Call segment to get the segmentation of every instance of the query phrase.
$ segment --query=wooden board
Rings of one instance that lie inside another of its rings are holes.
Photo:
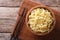
[[[19,9],[19,7],[0,7],[0,18],[6,18],[15,19],[17,16]],[[12,15],[13,14],[15,15]]]
[[[20,2],[21,4],[22,0],[0,0],[0,6],[9,7],[7,6],[12,7],[16,7],[20,6]],[[33,0],[35,1],[41,3],[39,2],[46,4],[44,5],[53,6],[60,6],[60,0]]]
[[[18,7],[20,4],[22,0],[0,0],[0,6],[3,7],[1,6],[6,7]]]
[[[33,34],[27,29],[26,25],[23,26],[21,31],[20,34],[19,38],[23,39],[24,40],[60,40],[60,21],[59,23],[60,19],[59,20],[60,16],[60,14],[59,16],[60,12],[53,11],[55,12],[56,20],[57,21],[56,24],[55,29],[49,34],[45,36],[37,36]],[[57,13],[57,14],[56,15],[56,13]]]
[[[10,40],[10,39],[11,35],[10,37],[11,33],[0,33],[0,40]]]
[[[18,14],[18,12],[19,8],[14,8],[4,7],[0,7],[0,32],[12,32],[13,28],[14,28],[13,25],[15,24]]]
[[[58,12],[52,9],[52,10],[55,13],[56,19],[57,22],[56,22],[55,29],[51,33],[44,36],[37,36],[33,34],[27,28],[25,23],[23,27],[22,26],[20,31],[20,35],[18,37],[24,40],[60,40],[60,35],[59,34],[60,34],[60,25],[59,25],[60,23],[59,21],[60,20],[59,17],[60,17],[59,13],[60,14],[60,12]],[[22,8],[25,7],[29,9],[32,7],[37,5],[35,5],[36,3],[34,3],[30,1],[25,1],[22,6]],[[42,4],[42,5],[40,4],[40,6],[46,6]],[[30,2],[30,4],[28,4],[28,7],[27,4],[28,2]],[[21,10],[20,11],[21,13],[19,15],[21,15],[22,12],[21,12]],[[36,4],[39,5],[39,4]],[[27,3],[25,4],[25,3]],[[31,4],[33,4],[31,5]],[[30,6],[29,6],[30,5]],[[33,6],[32,5],[33,5]],[[27,6],[27,7],[26,6]]]

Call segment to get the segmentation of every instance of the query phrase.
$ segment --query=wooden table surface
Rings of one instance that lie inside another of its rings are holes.
[[[19,8],[22,1],[23,0],[0,0],[0,40],[9,40],[14,27],[13,28],[15,21],[16,23],[16,21],[18,14]],[[46,5],[55,10],[60,11],[60,0],[35,0],[36,2],[40,2]]]

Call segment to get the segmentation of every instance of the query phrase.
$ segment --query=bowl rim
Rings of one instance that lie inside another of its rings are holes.
[[[26,16],[25,23],[28,30],[32,32],[31,33],[35,34],[33,35],[38,35],[42,36],[50,33],[54,28],[56,23],[56,19],[54,13],[51,8],[50,8],[43,6],[37,5],[39,6],[35,6],[28,10]],[[54,20],[52,28],[49,30],[49,32],[42,34],[38,34],[32,31],[29,26],[27,22],[28,21],[28,17],[30,13],[33,9],[35,9],[36,8],[42,8],[46,9],[51,12],[53,19]]]

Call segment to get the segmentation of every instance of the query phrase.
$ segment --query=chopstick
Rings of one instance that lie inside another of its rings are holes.
[[[20,30],[22,28],[19,28],[23,26],[23,25],[26,13],[27,9],[26,11],[26,8],[24,8],[22,13],[21,17],[20,17],[15,29],[10,39],[11,40],[20,40],[22,39],[18,39],[18,34],[19,36]]]

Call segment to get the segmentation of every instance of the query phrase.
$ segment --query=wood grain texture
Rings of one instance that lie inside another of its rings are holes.
[[[10,31],[11,32],[12,32],[14,27],[13,28],[15,21],[16,23],[16,19],[19,8],[20,4],[22,1],[23,0],[0,0],[0,40],[9,40],[11,35]],[[35,1],[40,3],[40,2],[48,6],[52,6],[54,7],[49,7],[55,10],[60,11],[60,0],[35,0]],[[52,34],[51,37],[53,37]],[[57,33],[59,32],[58,30]],[[58,34],[53,34],[56,35]],[[44,39],[46,39],[45,37]],[[48,38],[49,38],[49,37],[48,36]]]
[[[9,18],[13,19],[11,18],[15,19],[18,13],[19,7],[18,8],[16,7],[17,8],[11,7],[12,8],[8,7],[0,7],[0,18]]]
[[[13,7],[11,6],[15,7],[20,6],[20,2],[21,4],[22,0],[0,0],[0,6],[4,6],[9,7],[7,6]],[[36,2],[40,2],[46,5],[51,6],[60,6],[60,0],[35,0]]]
[[[14,29],[12,29],[14,24],[16,21],[18,14],[17,16],[19,8],[14,8],[4,7],[0,7],[0,32],[10,32]]]
[[[12,33],[0,33],[0,40],[10,40],[11,34]]]
[[[0,0],[0,6],[19,6],[21,2],[21,0]]]
[[[0,20],[0,32],[9,32],[13,30],[12,27],[13,29],[13,25],[15,22],[11,20],[7,20],[3,19],[5,20]]]
[[[35,0],[35,1],[40,3],[40,2],[48,6],[60,6],[60,0]]]
[[[14,27],[13,27],[17,19],[17,18],[19,7],[15,8],[5,7],[0,7],[0,32],[12,32],[12,31]],[[58,11],[60,10],[60,7],[49,7],[51,8]]]

